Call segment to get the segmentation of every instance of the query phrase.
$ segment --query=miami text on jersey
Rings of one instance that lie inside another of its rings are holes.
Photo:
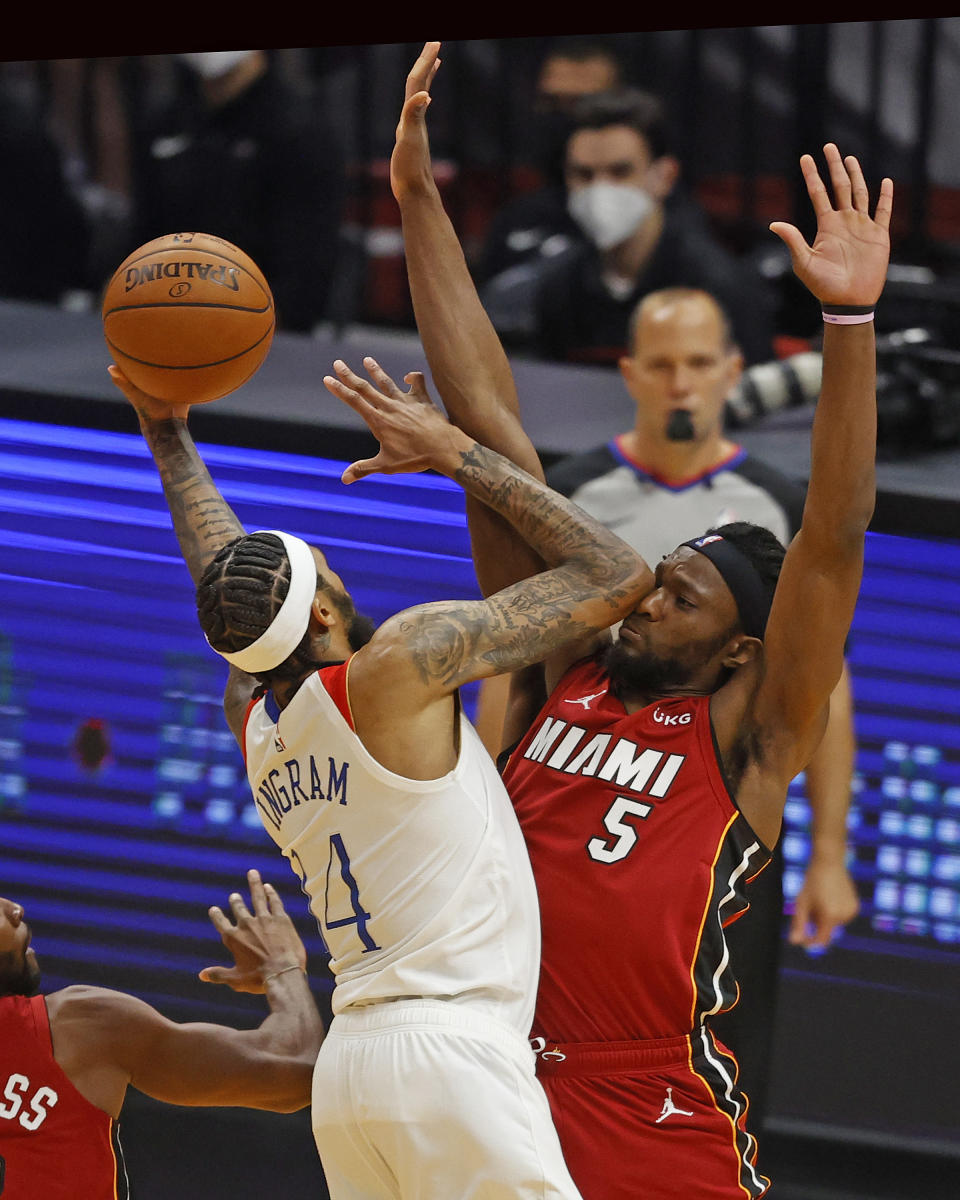
[[[669,754],[651,747],[641,749],[637,743],[625,738],[614,739],[610,733],[596,733],[581,747],[588,730],[564,720],[547,716],[536,732],[523,756],[569,775],[590,776],[658,798],[665,798],[687,756],[679,754]]]

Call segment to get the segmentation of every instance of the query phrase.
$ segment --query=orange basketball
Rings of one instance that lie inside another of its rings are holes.
[[[152,240],[130,254],[113,275],[104,293],[102,316],[105,338],[116,364],[135,385],[152,396],[174,403],[203,404],[228,394],[246,382],[262,364],[271,346],[276,323],[273,297],[264,275],[244,251],[217,236],[199,233],[175,233]]]

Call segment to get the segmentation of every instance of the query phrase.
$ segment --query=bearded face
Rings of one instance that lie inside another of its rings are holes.
[[[674,653],[659,654],[649,649],[633,649],[618,638],[607,647],[603,657],[603,665],[611,678],[611,691],[619,697],[628,696],[657,698],[669,695],[679,695],[690,689],[691,681],[700,676],[704,667],[728,642],[736,630],[734,626],[708,639],[688,642]],[[724,680],[724,672],[719,671],[717,686]]]
[[[32,952],[17,955],[14,951],[0,955],[0,995],[9,996],[33,996],[38,994],[40,990],[41,975],[38,963]]]
[[[692,667],[677,657],[661,658],[650,652],[637,653],[629,650],[619,641],[613,641],[605,651],[603,664],[611,679],[612,691],[619,696],[629,694],[645,696],[658,696],[682,691],[692,675]]]

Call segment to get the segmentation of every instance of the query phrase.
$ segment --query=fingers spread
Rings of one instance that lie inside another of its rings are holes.
[[[364,366],[380,391],[385,394],[400,399],[403,395],[401,389],[380,365],[370,356],[366,356],[363,360]]]
[[[801,170],[814,211],[817,216],[832,210],[830,199],[825,186],[819,174],[815,161],[811,155],[805,154],[800,159]]]
[[[214,966],[203,969],[199,973],[199,978],[203,981],[217,984],[226,982],[229,977],[229,973],[228,969],[220,966]]]
[[[835,144],[829,143],[824,148],[824,154],[826,159],[835,201],[835,206],[838,210],[851,207],[851,180],[838,149]]]
[[[800,230],[794,225],[784,222],[772,222],[769,227],[770,231],[779,237],[787,246],[795,262],[805,252],[809,252],[810,248],[807,244]]]
[[[357,391],[363,391],[370,388],[369,383],[356,373],[342,360],[334,360],[333,367],[338,379],[343,383]]]
[[[426,386],[425,378],[423,373],[419,371],[410,371],[404,377],[404,381],[409,387],[409,394],[418,400],[432,405]]]
[[[250,889],[251,899],[253,910],[258,915],[263,914],[269,911],[261,878],[257,870],[252,869],[247,872],[248,885]]]
[[[211,921],[218,932],[222,935],[230,931],[233,927],[230,921],[218,906],[212,906],[208,911]]]
[[[281,898],[271,883],[265,882],[263,886],[269,909],[273,914],[278,915],[285,914],[285,909]]]
[[[851,186],[853,208],[859,212],[869,214],[869,192],[858,160],[853,155],[845,157],[844,164],[848,174]]]
[[[369,459],[355,462],[345,469],[341,477],[341,481],[346,484],[349,484],[376,472],[378,468],[377,463],[377,459]]]
[[[875,215],[875,222],[885,230],[889,230],[893,200],[893,183],[891,179],[885,177],[882,182]]]
[[[323,381],[324,385],[332,394],[346,403],[366,419],[374,410],[372,405],[353,388],[330,376],[324,376]]]

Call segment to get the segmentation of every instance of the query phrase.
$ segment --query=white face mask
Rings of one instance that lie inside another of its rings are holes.
[[[626,240],[648,219],[654,208],[654,201],[648,192],[638,186],[598,182],[570,193],[567,204],[568,212],[600,250],[605,251]]]
[[[222,52],[206,52],[180,53],[176,57],[190,67],[203,79],[215,79],[225,74],[257,52],[253,50],[239,51],[235,50]]]

